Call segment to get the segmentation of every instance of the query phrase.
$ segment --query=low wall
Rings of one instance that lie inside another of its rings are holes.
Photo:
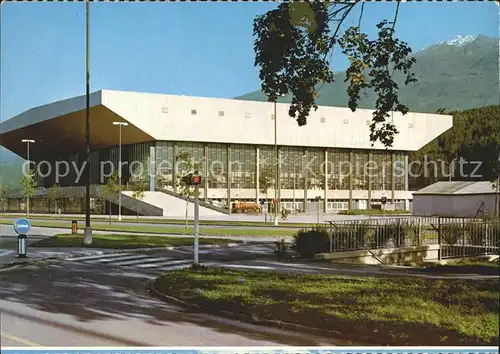
[[[368,250],[363,250],[340,252],[316,254],[316,258],[319,259],[329,260],[334,262],[351,263],[377,265],[384,264],[407,265],[419,265],[429,261],[437,261],[439,254],[439,245],[427,245],[425,246],[395,248],[388,248]]]

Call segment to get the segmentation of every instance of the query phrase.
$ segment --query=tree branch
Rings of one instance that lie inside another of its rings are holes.
[[[365,2],[363,2],[361,7],[360,18],[359,16],[358,27],[360,28],[363,15]]]
[[[397,5],[394,18],[392,26],[392,31],[394,32],[396,21],[397,23],[397,19],[399,11],[400,4],[400,0],[397,0]]]

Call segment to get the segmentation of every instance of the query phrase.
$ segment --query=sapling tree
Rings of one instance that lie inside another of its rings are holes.
[[[104,201],[108,200],[109,212],[109,222],[111,225],[111,198],[117,194],[120,190],[120,187],[118,181],[119,175],[118,171],[114,171],[110,177],[109,178],[106,184],[103,185],[101,189],[101,197]]]
[[[26,216],[28,219],[29,215],[29,203],[30,199],[34,197],[36,193],[37,182],[36,179],[35,171],[31,168],[21,179],[20,183],[24,188],[23,193],[26,198],[27,203],[26,208]]]
[[[195,162],[191,155],[185,151],[181,151],[176,157],[176,167],[181,167],[176,181],[178,193],[186,198],[185,213],[185,230],[188,226],[188,216],[189,198],[195,197],[195,187],[186,183],[182,178],[187,174],[197,171],[201,168],[201,164],[199,162]]]
[[[145,192],[147,189],[147,182],[143,179],[141,178],[133,183],[132,188],[133,192],[131,196],[139,201],[143,200],[145,196]],[[139,216],[139,208],[137,208],[137,220]]]
[[[57,190],[57,186],[54,184],[48,191],[47,198],[51,204],[54,203],[54,214],[57,214],[57,194],[58,194]]]

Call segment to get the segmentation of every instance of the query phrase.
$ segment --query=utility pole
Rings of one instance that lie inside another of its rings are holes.
[[[119,196],[118,221],[119,220],[120,222],[122,220],[121,211],[121,205],[122,195],[121,191],[122,179],[122,153],[121,130],[122,126],[128,126],[128,123],[124,122],[113,122],[113,125],[118,125],[119,127],[119,179],[119,190],[118,188]]]
[[[196,172],[190,177],[189,185],[194,185],[195,190],[194,201],[194,266],[199,265],[199,186],[201,183],[201,177],[198,171],[194,171]]]
[[[31,176],[31,168],[30,151],[29,147],[30,143],[35,143],[35,141],[31,139],[22,139],[22,142],[27,144],[27,154],[28,168],[28,172]],[[26,199],[26,217],[29,218],[29,206],[30,208],[29,201],[30,196],[27,196]]]
[[[274,217],[274,225],[277,226],[278,224],[278,208],[279,202],[278,202],[279,176],[279,159],[277,143],[277,112],[276,99],[274,102],[274,142],[276,162],[275,171],[275,193],[274,212],[275,216]]]
[[[89,0],[87,0],[86,3],[86,173],[87,176],[86,181],[86,196],[85,215],[84,244],[88,245],[92,244],[92,231],[90,223],[90,185],[91,179],[90,156],[90,100],[90,80],[89,57]]]
[[[194,264],[197,265],[199,264],[199,185],[195,185],[195,193],[194,214]]]

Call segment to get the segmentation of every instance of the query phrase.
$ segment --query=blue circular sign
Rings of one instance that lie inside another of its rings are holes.
[[[31,226],[28,220],[26,219],[19,219],[14,222],[14,229],[17,234],[27,234]]]

